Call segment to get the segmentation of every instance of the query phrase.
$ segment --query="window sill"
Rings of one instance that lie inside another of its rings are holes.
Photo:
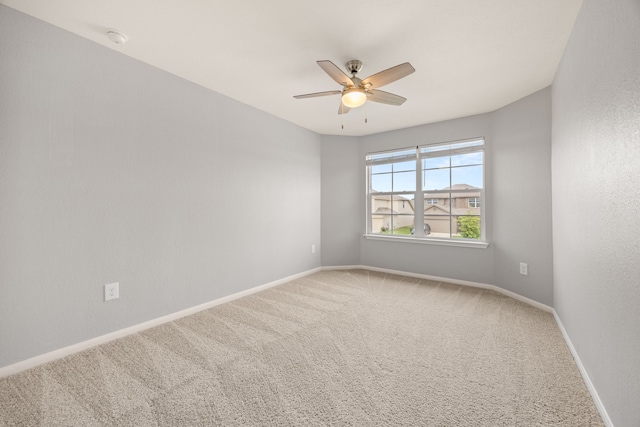
[[[490,243],[483,241],[455,239],[449,239],[427,238],[429,237],[422,238],[412,237],[388,236],[373,234],[365,234],[364,239],[400,242],[405,243],[422,244],[433,245],[450,246],[471,248],[478,249],[484,249],[488,247]]]

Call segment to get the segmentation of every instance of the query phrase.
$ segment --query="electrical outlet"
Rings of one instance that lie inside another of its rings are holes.
[[[315,254],[316,248],[314,244],[312,244],[311,247],[311,253],[314,254]]]
[[[520,274],[525,276],[528,275],[528,264],[521,262],[520,263]]]
[[[104,286],[104,301],[108,301],[119,298],[119,284],[120,283],[116,282],[114,283],[108,284]]]

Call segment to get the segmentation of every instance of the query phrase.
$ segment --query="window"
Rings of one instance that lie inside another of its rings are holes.
[[[388,237],[405,237],[423,240],[484,240],[484,228],[482,202],[484,191],[484,138],[433,144],[384,152],[368,154],[366,158],[367,172],[367,236],[384,235]],[[445,203],[438,203],[441,198]]]

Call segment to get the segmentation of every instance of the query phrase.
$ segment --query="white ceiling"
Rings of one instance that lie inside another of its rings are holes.
[[[331,0],[0,0],[1,3],[281,118],[322,134],[364,135],[492,111],[551,84],[582,0],[359,0],[345,1]],[[401,107],[370,102],[344,116],[338,116],[339,96],[294,100],[293,95],[341,88],[316,64],[316,60],[330,60],[341,68],[351,58],[363,61],[362,78],[407,61],[415,67],[416,72],[382,89],[409,98]],[[117,29],[128,36],[126,45],[116,45],[106,37],[106,29]]]

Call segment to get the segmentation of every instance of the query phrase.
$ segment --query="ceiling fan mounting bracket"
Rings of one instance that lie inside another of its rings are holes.
[[[360,60],[350,60],[352,61],[348,61],[345,65],[346,69],[353,75],[354,75],[359,72],[362,68],[363,64]]]

